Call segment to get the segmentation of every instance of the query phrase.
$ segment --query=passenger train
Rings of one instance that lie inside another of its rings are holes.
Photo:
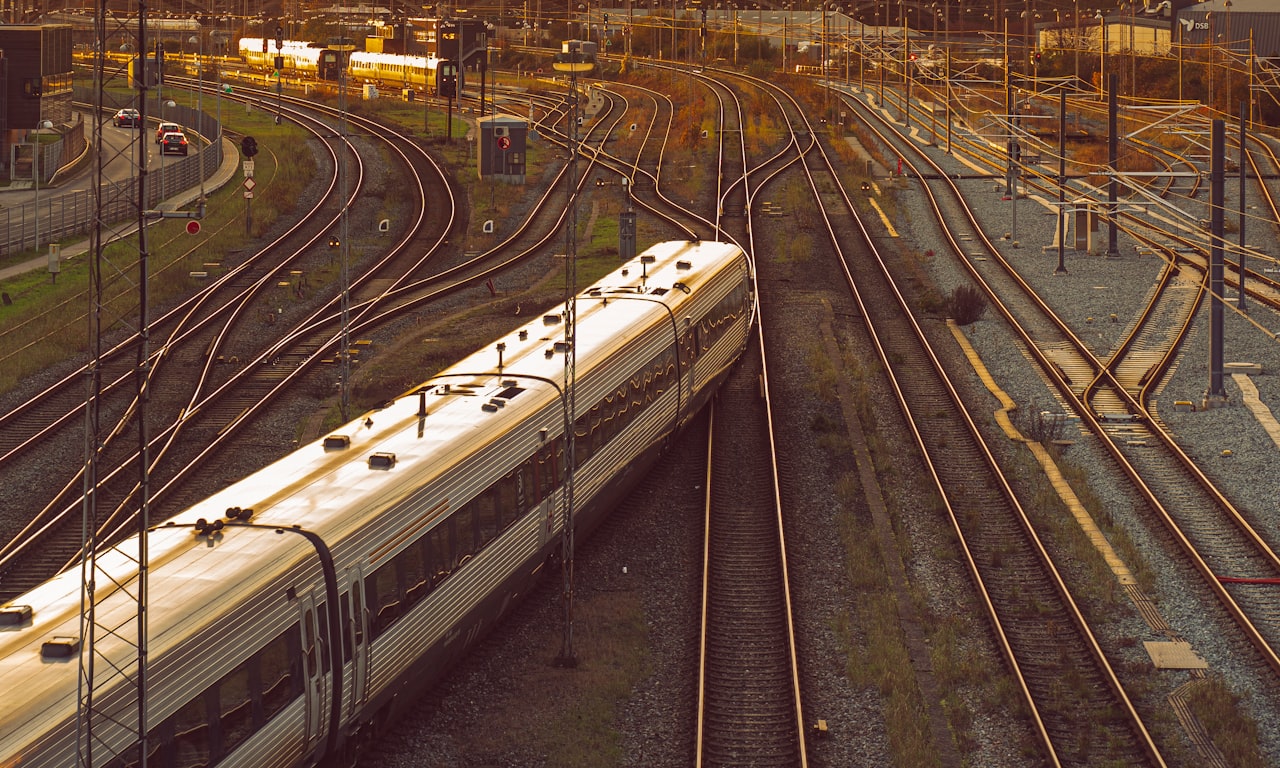
[[[456,69],[453,60],[379,53],[355,52],[349,57],[349,76],[357,80],[375,81],[398,87],[413,87],[434,95],[447,96],[456,95]]]
[[[281,49],[276,49],[274,40],[262,38],[240,38],[238,49],[240,57],[252,68],[261,71],[275,71],[276,56],[283,58],[283,73],[296,74],[336,82],[345,63],[343,51],[301,41],[284,40]]]
[[[456,92],[456,67],[453,60],[431,57],[363,52],[349,52],[302,41],[284,40],[282,48],[277,51],[274,40],[259,38],[240,38],[239,55],[251,68],[266,72],[274,71],[277,56],[282,56],[285,74],[308,77],[334,82],[339,80],[344,66],[352,82],[365,81],[379,82],[394,87],[410,87],[436,95],[449,95]],[[446,90],[439,91],[442,83]]]
[[[660,242],[576,298],[573,451],[566,449],[564,306],[508,334],[379,409],[367,413],[151,529],[148,586],[147,762],[155,766],[299,766],[350,761],[364,743],[434,681],[555,563],[567,518],[583,537],[614,507],[673,436],[707,402],[744,349],[755,317],[750,263],[741,249],[725,242]],[[73,568],[0,609],[0,730],[0,766],[46,767],[75,765],[81,576]],[[134,647],[114,635],[98,634],[94,767],[122,768],[140,764],[137,741],[115,723],[136,723],[136,695],[120,678],[136,671]],[[131,632],[138,541],[126,540],[97,559],[110,578],[97,579],[97,620]],[[568,457],[574,463],[572,516],[566,509],[565,486]]]

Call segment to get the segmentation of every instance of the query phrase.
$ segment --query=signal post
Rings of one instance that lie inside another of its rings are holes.
[[[241,151],[245,158],[242,165],[244,174],[243,191],[245,202],[245,236],[251,236],[251,203],[253,196],[253,190],[256,185],[253,177],[254,169],[254,162],[252,158],[257,154],[258,149],[255,137],[245,135],[241,141]]]

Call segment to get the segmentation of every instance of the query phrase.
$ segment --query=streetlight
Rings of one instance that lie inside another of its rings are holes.
[[[164,163],[165,157],[163,138],[162,133],[160,147],[160,185],[161,193],[158,199],[162,200],[167,197],[167,190],[165,184]],[[161,123],[166,122],[165,115],[165,107],[177,107],[176,102],[171,100],[160,101],[161,111]]]
[[[197,67],[199,84],[197,95],[197,111],[200,115],[201,133],[202,138],[207,131],[203,126],[207,123],[202,107],[203,85],[203,57],[202,32],[197,25],[197,33],[187,40],[198,44],[198,50]],[[205,198],[204,185],[205,170],[203,161],[202,144],[197,144],[196,150],[199,168],[200,186],[200,198],[202,205]]]
[[[43,130],[53,128],[52,122],[48,120],[40,120],[36,128],[36,139],[33,149],[33,155],[32,159],[33,167],[35,213],[34,218],[34,248],[38,253],[40,246],[40,235],[39,231],[40,209],[39,193],[40,185],[40,162],[41,150],[40,135]]]
[[[1073,0],[1074,6],[1073,16],[1074,32],[1073,40],[1074,56],[1074,65],[1073,72],[1076,80],[1079,81],[1079,56],[1081,44],[1079,28],[1079,0]]]
[[[1107,30],[1105,16],[1100,8],[1095,14],[1095,19],[1099,20],[1100,32],[1100,56],[1099,87],[1099,100],[1103,100],[1103,94],[1105,79],[1105,57],[1107,45]]]

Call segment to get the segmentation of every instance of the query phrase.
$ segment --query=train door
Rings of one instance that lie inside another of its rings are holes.
[[[560,463],[561,459],[560,450],[564,443],[559,437],[539,448],[535,456],[535,470],[536,496],[539,500],[535,508],[540,521],[540,546],[545,546],[552,537],[554,530],[554,519],[556,492],[561,480]]]
[[[353,713],[367,699],[368,667],[369,663],[367,638],[366,613],[364,609],[364,590],[362,569],[358,566],[347,572],[346,584],[348,588],[343,597],[342,614],[344,625],[344,662],[349,662],[351,675],[350,691]]]
[[[302,630],[302,652],[306,714],[305,718],[308,750],[321,739],[324,727],[327,697],[321,654],[326,653],[315,597],[308,591],[299,596]]]

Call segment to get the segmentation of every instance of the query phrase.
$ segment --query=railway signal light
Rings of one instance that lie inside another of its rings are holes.
[[[275,31],[275,41],[277,52],[283,49],[283,30],[282,25],[277,24]]]
[[[248,158],[252,158],[257,154],[258,150],[256,139],[254,137],[246,135],[242,137],[241,144],[242,153]]]

